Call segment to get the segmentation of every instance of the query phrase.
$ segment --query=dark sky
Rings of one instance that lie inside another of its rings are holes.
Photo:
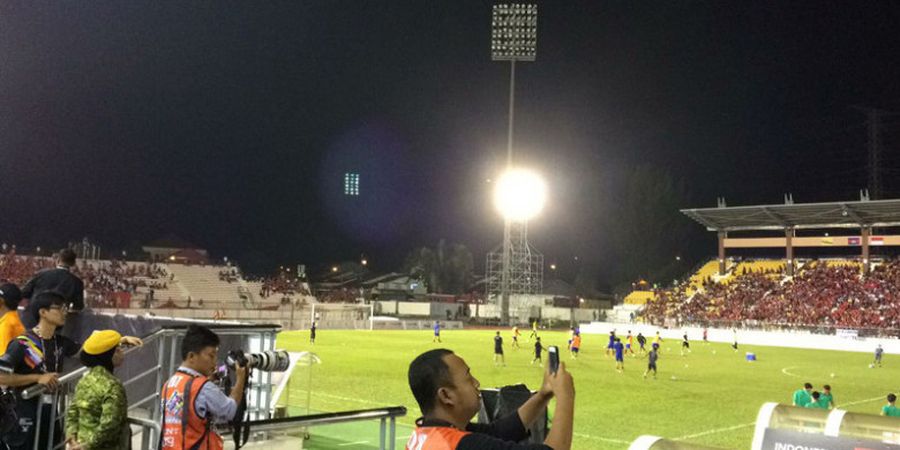
[[[444,238],[470,246],[480,266],[485,252],[500,239],[502,224],[490,204],[490,184],[505,156],[509,64],[490,61],[490,1],[337,2],[324,0],[283,2],[0,2],[0,173],[1,237],[10,242],[56,245],[88,235],[112,249],[173,234],[209,249],[214,255],[315,265],[367,254],[378,270],[394,269],[408,250]],[[516,120],[517,161],[540,170],[548,180],[551,204],[529,230],[532,241],[552,260],[567,261],[578,254],[601,261],[612,237],[595,218],[615,216],[618,177],[637,163],[669,170],[691,190],[684,207],[715,206],[715,197],[725,195],[730,205],[780,202],[783,192],[792,192],[796,202],[854,199],[866,183],[866,117],[855,105],[900,111],[900,9],[898,2],[693,2],[590,1],[540,2],[538,61],[518,66]],[[896,116],[885,118],[885,195],[900,196],[900,142]],[[360,172],[360,198],[343,197],[341,183],[344,171]],[[710,236],[691,251],[699,256],[715,253],[714,239]]]

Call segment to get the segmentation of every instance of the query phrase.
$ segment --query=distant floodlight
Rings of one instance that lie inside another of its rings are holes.
[[[502,215],[511,221],[518,222],[525,222],[539,214],[543,208],[546,198],[546,186],[543,180],[537,173],[522,169],[511,169],[502,175],[497,182],[494,194],[494,200],[495,206]]]
[[[493,6],[492,31],[491,48],[493,60],[534,61],[536,53],[537,31],[537,4],[498,4]]]

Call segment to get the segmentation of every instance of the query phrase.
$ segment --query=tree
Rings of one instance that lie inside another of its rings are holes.
[[[440,240],[438,244],[434,249],[423,247],[414,250],[406,258],[404,265],[404,270],[424,282],[429,293],[454,294],[462,294],[471,283],[474,266],[474,260],[472,254],[464,245],[455,243],[449,244],[444,240]]]

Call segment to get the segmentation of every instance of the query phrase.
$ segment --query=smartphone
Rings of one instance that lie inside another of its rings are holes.
[[[559,357],[559,352],[557,346],[548,346],[549,365],[549,369],[551,373],[555,373],[558,371],[560,362]]]

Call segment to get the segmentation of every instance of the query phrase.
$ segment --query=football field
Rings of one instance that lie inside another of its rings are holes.
[[[658,379],[642,378],[647,358],[626,356],[624,373],[615,372],[614,359],[605,355],[606,335],[583,335],[582,351],[576,361],[565,350],[568,333],[543,331],[541,337],[544,346],[559,345],[563,360],[574,377],[576,392],[574,449],[625,449],[638,435],[649,434],[726,448],[749,448],[758,409],[766,402],[790,403],[792,393],[808,380],[820,391],[823,384],[830,384],[838,408],[878,414],[888,392],[899,392],[900,372],[892,355],[886,355],[884,368],[868,368],[873,354],[754,346],[741,346],[737,353],[728,345],[691,341],[692,353],[680,355],[681,341],[664,341],[658,364]],[[281,332],[276,346],[289,351],[313,351],[322,361],[311,369],[298,366],[283,400],[292,415],[305,414],[308,394],[312,412],[325,412],[405,405],[409,414],[398,422],[397,443],[401,449],[419,412],[408,386],[406,374],[409,363],[416,355],[433,348],[449,348],[466,360],[483,389],[525,382],[531,389],[540,386],[543,368],[531,364],[533,343],[522,337],[520,350],[511,348],[511,332],[503,329],[506,367],[493,366],[493,330],[442,331],[442,343],[432,343],[432,331],[353,331],[319,330],[315,345],[310,345],[307,332]],[[378,423],[360,423],[312,428],[306,448],[334,449],[377,448]],[[755,352],[757,362],[747,362],[744,352]]]

